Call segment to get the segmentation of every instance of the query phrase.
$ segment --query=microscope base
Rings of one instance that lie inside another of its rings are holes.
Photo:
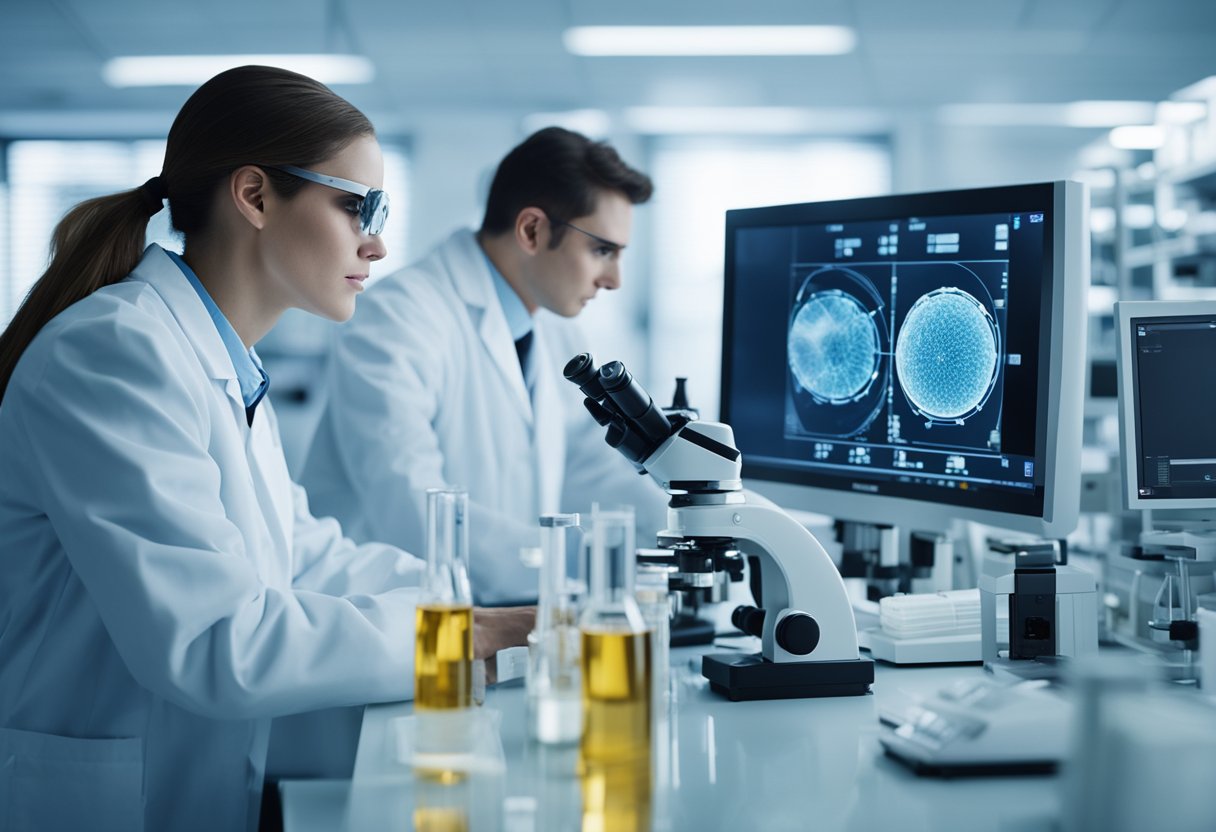
[[[784,663],[767,662],[760,654],[743,655],[731,653],[705,655],[702,659],[702,673],[710,682],[711,689],[733,701],[866,695],[874,678],[874,662],[864,658],[848,661],[815,661]]]

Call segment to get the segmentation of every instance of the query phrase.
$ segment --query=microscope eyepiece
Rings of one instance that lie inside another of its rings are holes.
[[[600,368],[599,373],[601,384],[606,392],[617,391],[630,384],[633,380],[631,375],[620,361],[612,361]]]
[[[600,383],[600,371],[595,365],[593,356],[589,353],[584,352],[577,355],[568,361],[563,370],[563,374],[566,379],[578,386],[585,396],[600,403],[607,397]]]
[[[566,379],[580,386],[589,378],[594,376],[597,372],[592,354],[584,352],[575,356],[568,361],[563,370],[563,374]]]
[[[636,430],[652,443],[652,448],[666,440],[673,432],[672,424],[655,404],[649,395],[636,381],[620,361],[613,361],[600,368],[600,382],[608,397],[626,417],[632,421]]]
[[[586,398],[585,407],[599,424],[608,428],[606,441],[639,467],[676,429],[643,388],[638,384],[620,361],[609,362],[601,368],[596,367],[593,356],[589,353],[580,353],[568,361],[563,370],[564,377],[578,386]]]

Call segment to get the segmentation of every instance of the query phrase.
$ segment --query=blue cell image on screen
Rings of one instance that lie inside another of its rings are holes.
[[[874,281],[856,269],[831,265],[796,267],[791,271],[791,300],[786,342],[789,396],[788,429],[796,435],[853,436],[867,429],[881,410],[889,374],[890,354],[886,304],[875,288]]]
[[[848,266],[800,261],[790,264],[791,297],[786,347],[788,369],[785,431],[788,438],[851,438],[902,445],[910,442],[968,451],[999,449],[1003,342],[1008,290],[1008,260],[994,258],[990,260],[854,262]]]
[[[880,348],[877,328],[871,315],[855,298],[835,288],[814,293],[796,309],[789,327],[788,358],[791,370],[797,383],[819,401],[836,404],[843,404],[856,400],[876,378]]]
[[[895,355],[896,374],[902,391],[920,414],[932,419],[955,420],[968,416],[981,408],[993,390],[999,358],[998,330],[985,305],[967,292],[954,287],[942,287],[919,297],[908,311],[896,342]]]

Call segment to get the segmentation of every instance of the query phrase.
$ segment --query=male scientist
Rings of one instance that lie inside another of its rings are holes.
[[[598,292],[621,286],[620,255],[630,240],[633,206],[648,201],[653,189],[649,177],[627,165],[611,146],[553,126],[534,133],[502,159],[492,182],[481,229],[457,231],[423,260],[378,282],[361,298],[353,319],[339,333],[327,373],[327,400],[302,478],[316,514],[336,516],[355,540],[388,542],[425,554],[425,489],[446,485],[464,486],[470,495],[470,569],[475,599],[479,604],[502,604],[536,599],[538,576],[521,562],[520,549],[539,545],[538,515],[558,511],[589,512],[592,502],[635,505],[641,545],[653,544],[655,531],[662,528],[667,497],[604,442],[603,431],[582,407],[580,391],[561,377],[566,361],[589,347],[574,319]]]

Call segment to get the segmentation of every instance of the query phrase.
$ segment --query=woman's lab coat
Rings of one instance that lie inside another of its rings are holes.
[[[604,442],[604,431],[583,408],[581,392],[561,377],[565,362],[588,347],[577,323],[540,309],[533,317],[532,388],[528,389],[486,259],[471,230],[455,232],[422,261],[373,285],[361,299],[354,318],[340,329],[327,376],[327,399],[302,480],[318,511],[336,517],[355,540],[381,540],[418,552],[424,545],[425,489],[450,484],[468,488],[470,503],[470,572],[478,602],[501,603],[537,598],[537,572],[520,564],[520,548],[539,546],[538,515],[551,511],[589,511],[592,502],[635,504],[641,529],[652,533],[664,527],[667,498],[649,477],[639,476],[629,463]]]
[[[23,355],[0,406],[0,830],[255,830],[271,717],[318,708],[406,698],[412,694],[413,617],[420,561],[386,545],[357,546],[342,537],[335,521],[312,518],[303,491],[289,480],[270,402],[261,403],[250,429],[231,360],[200,298],[164,251],[153,245],[128,279],[88,296],[49,323]]]

